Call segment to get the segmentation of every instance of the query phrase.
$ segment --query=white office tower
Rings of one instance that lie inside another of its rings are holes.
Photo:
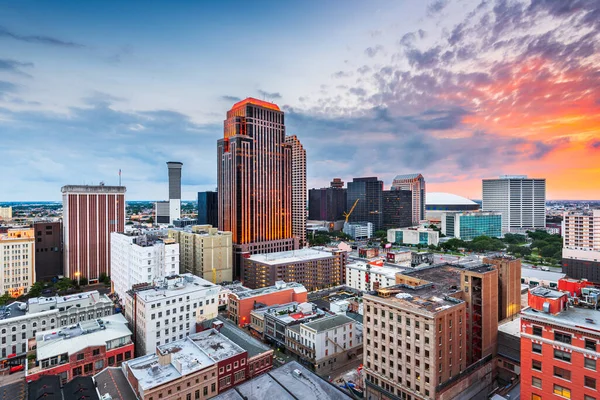
[[[482,211],[497,211],[502,213],[502,232],[523,232],[534,229],[544,229],[546,225],[546,179],[529,178],[525,175],[504,175],[497,179],[483,179],[482,184],[482,190],[483,196]]]
[[[111,236],[111,278],[113,291],[122,299],[127,291],[131,290],[134,285],[153,282],[179,273],[179,245],[174,239],[157,237],[150,235],[142,235],[118,233],[114,232]]]

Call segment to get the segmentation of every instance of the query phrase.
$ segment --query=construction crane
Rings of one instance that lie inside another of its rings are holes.
[[[344,212],[343,215],[345,218],[345,223],[348,223],[348,220],[350,216],[351,215],[360,199],[356,199],[356,200],[353,205],[349,212]]]

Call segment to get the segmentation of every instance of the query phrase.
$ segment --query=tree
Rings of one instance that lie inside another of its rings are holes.
[[[31,297],[38,297],[41,295],[43,288],[43,283],[41,282],[35,282],[31,287],[29,290],[28,295]]]
[[[154,222],[154,218],[152,217],[150,217],[147,219],[147,223],[153,224]]]
[[[379,230],[374,233],[374,238],[382,239],[387,238],[387,231],[383,230]]]
[[[534,240],[531,245],[531,248],[536,248],[539,250],[549,245],[549,244],[547,241],[539,239],[535,240]]]
[[[60,291],[65,291],[73,287],[74,286],[72,280],[68,278],[63,278],[56,283],[56,288]]]
[[[0,295],[0,305],[5,305],[13,300],[13,298],[7,293],[9,292],[5,292],[1,297]]]
[[[560,252],[562,256],[562,246],[561,246],[554,244],[550,244],[540,249],[540,254],[542,257],[546,257],[551,258],[553,257]]]

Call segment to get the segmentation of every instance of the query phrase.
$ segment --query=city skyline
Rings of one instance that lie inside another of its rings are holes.
[[[307,188],[327,187],[332,177],[342,177],[346,182],[355,177],[379,176],[387,190],[395,175],[420,171],[427,181],[428,191],[453,193],[481,200],[481,180],[505,174],[521,174],[547,179],[547,199],[600,199],[598,156],[600,152],[600,86],[598,44],[600,37],[599,2],[584,0],[568,5],[561,1],[434,1],[420,2],[349,2],[342,8],[310,1],[295,4],[260,2],[243,13],[231,13],[231,9],[248,6],[235,2],[205,5],[182,3],[175,7],[137,2],[100,6],[95,2],[28,5],[16,2],[0,5],[0,118],[5,164],[0,185],[1,201],[60,201],[62,185],[78,183],[116,185],[120,168],[129,200],[163,199],[168,195],[163,162],[174,159],[184,162],[182,199],[194,199],[197,192],[216,188],[215,141],[222,136],[224,114],[235,101],[253,96],[277,103],[286,114],[286,135],[297,135],[307,152]]]

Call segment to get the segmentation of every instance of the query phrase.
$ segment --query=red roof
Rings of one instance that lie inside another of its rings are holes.
[[[276,104],[261,100],[250,97],[236,103],[232,106],[231,110],[241,107],[247,104],[253,104],[261,107],[268,108],[273,110],[280,111],[280,109]]]

